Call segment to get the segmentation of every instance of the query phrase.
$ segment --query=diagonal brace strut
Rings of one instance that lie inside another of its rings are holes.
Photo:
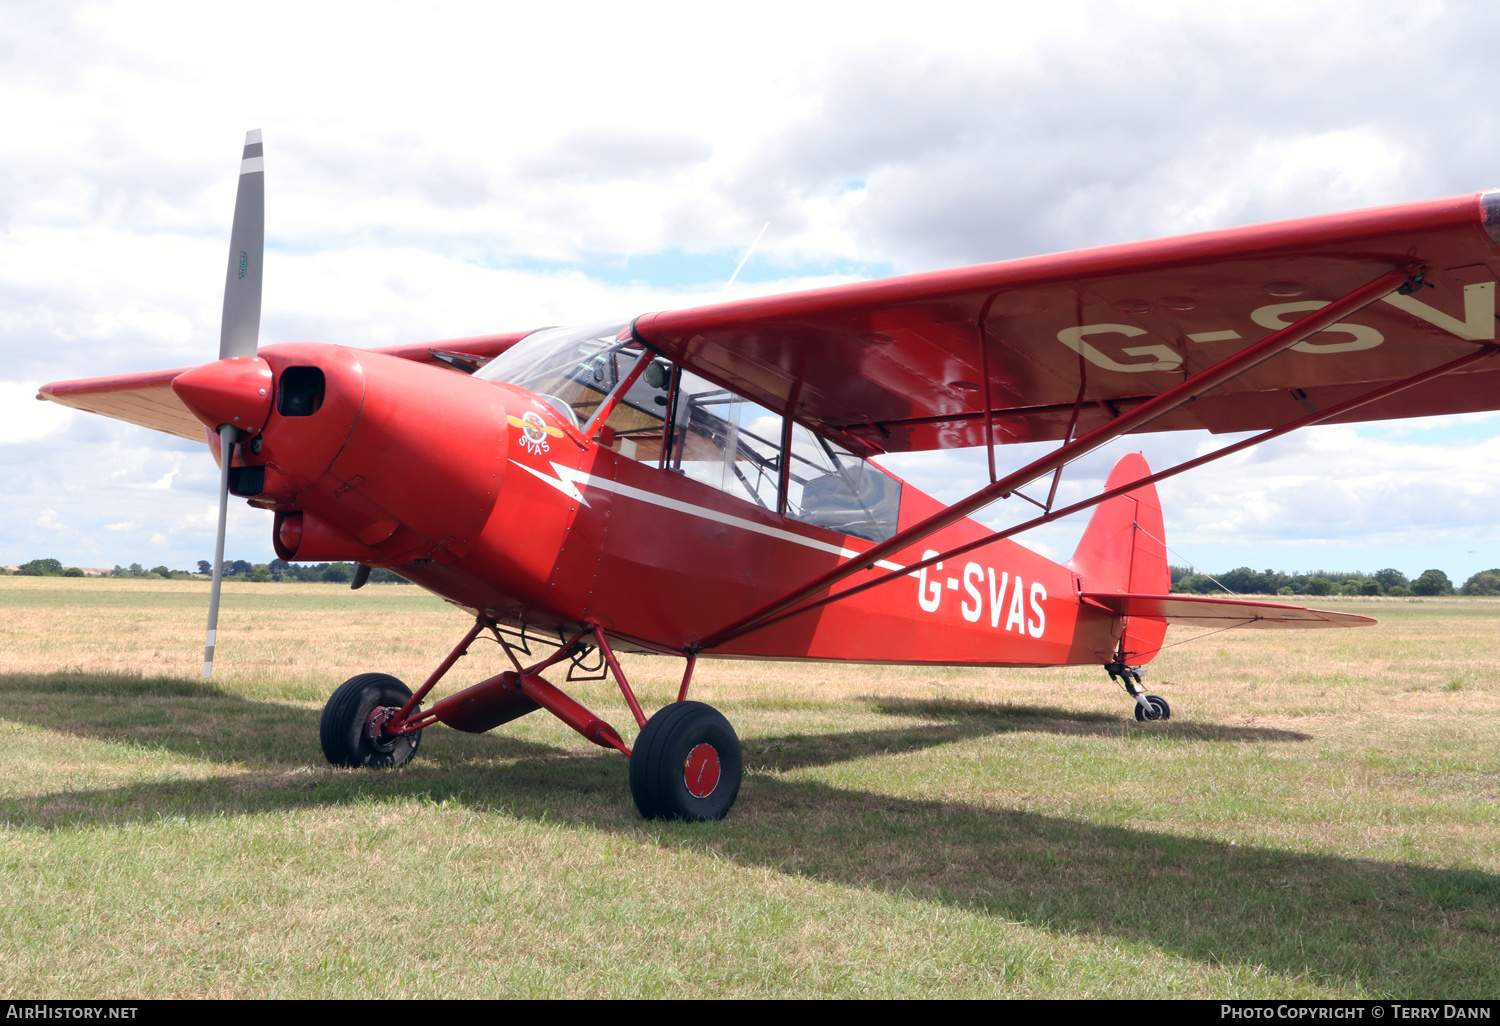
[[[806,584],[698,641],[696,650],[716,647],[761,627],[778,615],[899,551],[922,540],[1020,488],[1116,438],[1137,429],[1286,350],[1396,290],[1411,277],[1408,268],[1395,268],[1275,333],[1208,368],[1018,470],[985,486],[965,499],[925,519],[816,578]],[[1052,513],[1037,522],[1056,518]]]

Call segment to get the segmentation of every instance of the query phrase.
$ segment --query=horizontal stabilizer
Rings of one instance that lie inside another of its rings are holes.
[[[56,382],[42,386],[37,398],[53,401],[61,405],[94,413],[197,441],[205,441],[204,424],[183,405],[171,388],[171,381],[186,369],[174,369]]]
[[[1370,617],[1270,602],[1173,594],[1163,595],[1121,593],[1085,593],[1079,597],[1087,603],[1102,607],[1118,615],[1145,617],[1173,623],[1209,627],[1240,627],[1256,629],[1302,629],[1367,626],[1378,622]]]

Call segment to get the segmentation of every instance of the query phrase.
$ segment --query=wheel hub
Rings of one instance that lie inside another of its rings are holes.
[[[709,743],[700,743],[690,751],[684,765],[685,784],[690,794],[700,799],[709,797],[718,785],[721,775],[721,763],[717,750]]]
[[[374,708],[365,722],[365,736],[371,744],[382,752],[393,752],[398,737],[386,733],[386,725],[398,711],[400,707],[390,706]]]

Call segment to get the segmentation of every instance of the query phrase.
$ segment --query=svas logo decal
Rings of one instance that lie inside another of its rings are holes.
[[[534,455],[549,451],[548,437],[562,437],[563,432],[557,428],[547,425],[539,414],[533,411],[528,411],[520,417],[507,416],[508,423],[522,430],[522,443],[526,450]]]

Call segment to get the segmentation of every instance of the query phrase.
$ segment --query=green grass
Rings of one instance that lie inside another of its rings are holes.
[[[738,806],[721,824],[643,823],[629,800],[625,759],[593,747],[541,713],[476,737],[434,727],[409,768],[376,774],[327,768],[316,743],[321,701],[340,679],[371,668],[418,680],[464,629],[463,615],[410,588],[246,585],[228,592],[215,684],[195,681],[203,589],[187,582],[26,582],[0,581],[0,996],[896,996],[1493,997],[1500,992],[1500,654],[1500,601],[1335,603],[1382,618],[1378,628],[1295,634],[1234,632],[1166,651],[1148,679],[1173,702],[1173,721],[1140,726],[1098,669],[1020,671],[745,663],[705,663],[695,695],[724,710],[744,739],[747,775]],[[639,656],[626,663],[648,708],[671,699],[681,663]],[[569,689],[624,729],[630,717],[604,684]],[[498,669],[493,645],[458,664],[453,688]]]

